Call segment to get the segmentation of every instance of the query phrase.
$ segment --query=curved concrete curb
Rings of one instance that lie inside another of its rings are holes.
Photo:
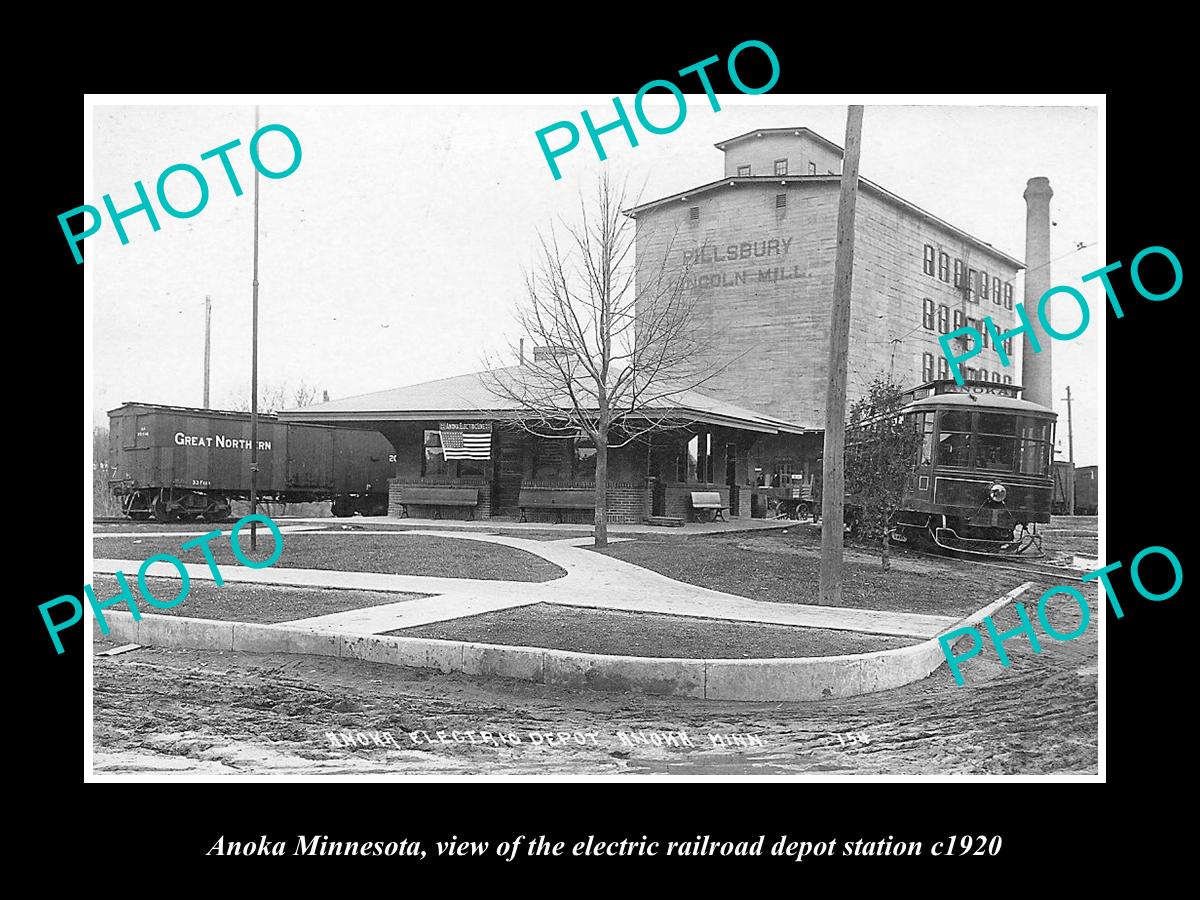
[[[311,654],[468,674],[500,676],[574,689],[628,691],[716,700],[759,701],[802,701],[851,696],[896,688],[927,677],[946,660],[937,636],[912,646],[860,654],[803,658],[733,659],[693,659],[616,656],[537,648],[394,636],[339,634],[286,625],[269,625],[143,614],[136,622],[128,612],[108,610],[109,640],[161,647]],[[1016,599],[1033,585],[1027,582],[952,627],[972,626]],[[102,639],[98,622],[93,618],[93,636]]]

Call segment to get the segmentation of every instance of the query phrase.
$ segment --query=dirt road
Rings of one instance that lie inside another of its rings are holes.
[[[1094,606],[1092,624],[1082,637],[1065,643],[1044,638],[1042,654],[1035,655],[1024,638],[1006,644],[1014,665],[1003,670],[990,649],[962,666],[967,683],[958,687],[944,666],[929,678],[898,690],[818,703],[736,703],[555,689],[534,683],[451,675],[331,658],[145,648],[113,657],[95,658],[95,769],[97,773],[168,772],[286,774],[355,773],[426,774],[787,774],[813,772],[852,774],[980,774],[1095,773],[1097,765],[1097,618]],[[327,734],[362,734],[368,745],[336,746]],[[1060,630],[1071,630],[1071,612],[1053,615]],[[996,626],[1009,629],[1017,623],[1010,611]],[[391,735],[391,743],[377,744],[371,733]]]

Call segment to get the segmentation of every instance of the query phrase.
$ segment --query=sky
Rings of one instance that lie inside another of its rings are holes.
[[[262,105],[261,122],[287,125],[301,141],[302,163],[286,178],[260,180],[259,382],[308,383],[335,399],[482,369],[486,354],[502,354],[516,336],[512,314],[522,294],[522,268],[534,263],[537,230],[558,217],[570,217],[602,168],[639,186],[643,202],[716,180],[723,175],[723,155],[713,143],[758,128],[806,126],[840,145],[844,143],[845,105],[812,105],[812,96],[718,96],[723,109],[714,113],[704,95],[689,95],[685,122],[670,135],[654,135],[638,128],[639,147],[630,147],[619,130],[605,136],[608,161],[599,162],[587,139],[558,160],[563,177],[554,181],[533,134],[560,119],[580,123],[580,109],[588,108],[597,124],[613,119],[611,98],[597,97],[459,101],[413,97],[420,105]],[[160,172],[183,162],[202,170],[210,188],[207,206],[190,219],[170,218],[153,199],[162,227],[155,233],[143,213],[124,219],[130,242],[122,247],[110,220],[84,246],[93,286],[93,422],[104,424],[107,411],[129,401],[199,407],[203,400],[204,296],[213,298],[211,404],[219,409],[249,395],[253,214],[249,141],[254,131],[253,106],[104,105],[94,106],[92,194],[83,201],[102,208],[106,192],[119,211],[138,203],[133,183],[140,179],[151,197]],[[1035,175],[1051,179],[1051,283],[1077,286],[1091,303],[1092,323],[1082,337],[1053,345],[1055,393],[1072,386],[1076,464],[1099,463],[1098,407],[1105,304],[1099,282],[1080,284],[1080,276],[1101,267],[1098,114],[1094,108],[1062,106],[866,105],[860,174],[1014,257],[1024,259],[1025,183]],[[200,154],[235,139],[243,142],[228,155],[245,192],[236,197],[217,159],[201,161]],[[167,182],[168,199],[180,210],[194,207],[200,193],[188,174],[175,174]],[[273,132],[260,143],[264,166],[281,171],[292,159],[287,139]],[[1079,319],[1065,304],[1054,315],[1055,329],[1069,333]],[[1061,448],[1066,459],[1066,403],[1059,401]],[[671,102],[651,120],[670,122],[675,104]]]

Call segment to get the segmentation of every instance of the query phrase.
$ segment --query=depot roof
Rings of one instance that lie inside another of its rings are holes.
[[[486,372],[477,372],[335,400],[297,409],[279,411],[279,416],[283,421],[337,424],[354,422],[415,421],[446,419],[488,421],[519,416],[521,412],[511,401],[493,392],[485,379]],[[648,403],[644,409],[655,418],[667,415],[705,424],[721,425],[765,433],[806,433],[803,427],[719,399],[695,390],[684,390],[674,393],[671,397]],[[519,372],[518,366],[496,371],[501,374]],[[565,412],[571,407],[564,401],[561,407]]]

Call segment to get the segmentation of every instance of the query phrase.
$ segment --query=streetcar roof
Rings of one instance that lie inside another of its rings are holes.
[[[1053,411],[1039,404],[1022,399],[993,395],[979,396],[972,394],[946,393],[928,396],[910,403],[902,408],[901,413],[930,408],[964,406],[990,410],[1008,411],[1016,413],[1034,413],[1057,417]]]

